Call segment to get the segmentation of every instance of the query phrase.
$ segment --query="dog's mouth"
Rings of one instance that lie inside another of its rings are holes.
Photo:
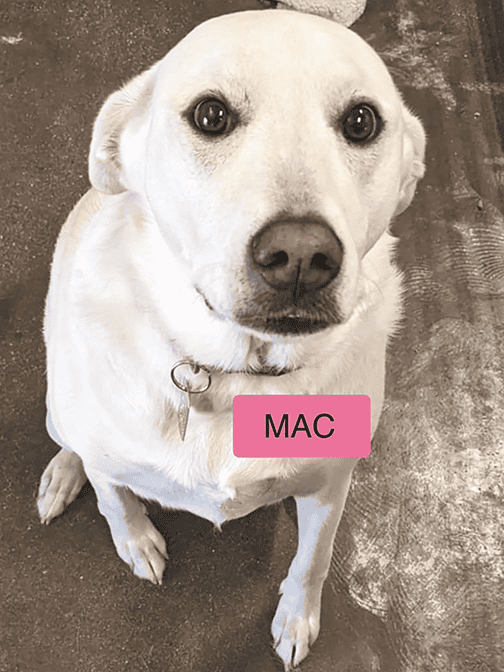
[[[234,318],[239,325],[263,333],[291,336],[300,336],[318,333],[332,326],[341,322],[341,318],[331,301],[327,301],[327,297],[320,296],[310,304],[306,301],[304,306],[289,305],[285,306],[277,305],[283,301],[265,301],[265,308],[260,300],[252,302],[243,309],[237,311]],[[219,315],[199,287],[195,287],[209,310],[215,314]],[[275,373],[262,372],[258,375],[279,375]],[[277,304],[268,306],[270,303]]]
[[[237,320],[241,325],[261,332],[278,334],[293,335],[303,335],[317,333],[329,327],[330,325],[329,321],[315,317],[302,311],[297,311],[294,313],[290,312],[263,316],[255,314],[250,314],[240,315]]]
[[[236,322],[242,326],[267,334],[275,334],[287,337],[305,336],[320,332],[342,322],[341,318],[333,301],[328,296],[320,295],[310,301],[302,301],[300,305],[281,305],[281,301],[252,302],[243,309],[238,311],[235,316]]]

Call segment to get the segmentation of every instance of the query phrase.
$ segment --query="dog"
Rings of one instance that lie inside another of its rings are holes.
[[[91,188],[74,207],[59,236],[54,256],[44,322],[48,375],[48,433],[62,447],[42,475],[38,499],[41,521],[47,524],[74,499],[88,478],[96,492],[99,510],[107,520],[117,552],[138,576],[159,585],[168,558],[164,539],[149,520],[142,499],[156,501],[167,508],[186,509],[219,525],[292,495],[296,500],[299,533],[298,550],[280,589],[281,595],[272,625],[273,643],[287,670],[302,662],[319,632],[321,595],[356,459],[236,458],[232,449],[232,401],[237,394],[365,394],[371,398],[371,426],[374,433],[383,403],[386,344],[401,315],[401,277],[393,262],[394,240],[388,232],[390,221],[408,207],[424,170],[425,135],[420,123],[405,106],[381,58],[354,32],[326,19],[285,10],[244,11],[212,19],[197,27],[161,60],[108,98],[95,121],[89,160]]]

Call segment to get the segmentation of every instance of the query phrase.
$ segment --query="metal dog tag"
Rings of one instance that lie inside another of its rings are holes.
[[[180,437],[182,441],[184,441],[186,433],[188,423],[190,408],[190,392],[188,391],[186,392],[182,392],[180,403],[178,409],[178,425]]]
[[[191,404],[190,395],[202,393],[209,389],[211,382],[211,376],[209,371],[204,367],[187,360],[176,362],[171,371],[171,377],[174,384],[182,393],[177,414],[179,432],[181,440],[184,441],[187,429]],[[183,371],[176,374],[177,369],[184,366],[189,367],[190,371],[189,375],[182,375]]]

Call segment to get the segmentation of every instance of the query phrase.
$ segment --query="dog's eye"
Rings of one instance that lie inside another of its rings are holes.
[[[374,108],[367,104],[362,103],[354,106],[343,120],[343,132],[344,136],[349,142],[356,143],[368,143],[375,139],[381,130],[381,120],[378,114]]]
[[[223,134],[229,129],[231,120],[229,112],[225,104],[220,100],[213,98],[201,100],[193,110],[193,120],[197,129],[206,134],[213,135]]]

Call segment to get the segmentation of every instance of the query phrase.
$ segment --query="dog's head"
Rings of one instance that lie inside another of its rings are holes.
[[[282,341],[335,328],[349,319],[356,309],[361,291],[361,262],[385,232],[392,218],[408,207],[422,173],[425,138],[420,122],[406,109],[382,60],[360,37],[340,25],[318,17],[277,10],[238,13],[211,20],[196,28],[161,61],[109,98],[96,121],[90,156],[91,183],[102,192],[117,193],[128,190],[139,194],[161,230],[170,257],[176,265],[180,286],[190,287],[211,318],[224,321],[260,339]]]

